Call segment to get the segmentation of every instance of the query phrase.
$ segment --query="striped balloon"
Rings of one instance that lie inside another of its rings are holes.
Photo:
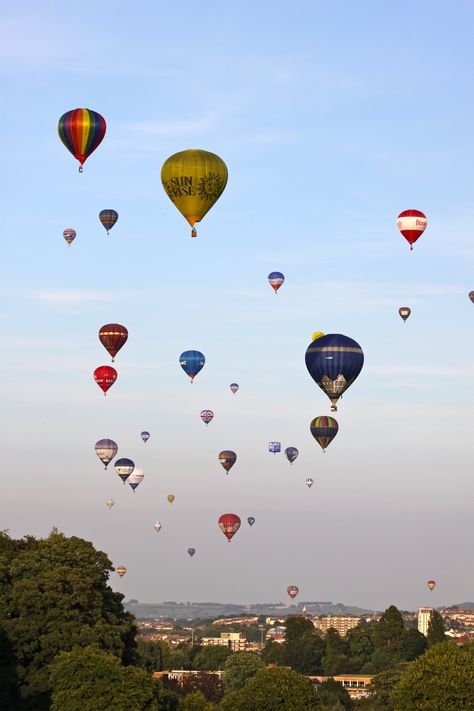
[[[79,172],[83,170],[82,166],[86,160],[99,145],[102,141],[106,132],[106,123],[104,118],[98,113],[92,110],[84,108],[80,108],[66,112],[60,117],[58,124],[58,133],[62,142],[75,158],[79,161],[80,165]]]
[[[67,229],[63,231],[63,236],[66,241],[69,247],[72,242],[73,242],[76,236],[76,231],[71,228],[67,228]]]
[[[310,431],[314,438],[322,448],[324,453],[325,450],[337,434],[338,430],[338,424],[336,420],[329,416],[320,416],[313,419],[310,425]]]
[[[106,230],[107,234],[108,235],[111,228],[114,226],[118,219],[119,215],[115,210],[111,209],[103,209],[99,214],[99,220]]]
[[[283,283],[285,279],[284,275],[280,272],[271,272],[268,276],[268,281],[274,290],[275,295]]]

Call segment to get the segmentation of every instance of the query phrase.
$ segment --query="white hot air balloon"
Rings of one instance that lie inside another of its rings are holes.
[[[156,521],[155,525],[154,523],[154,528],[157,533],[161,530],[162,526],[163,525],[159,522],[161,521]]]

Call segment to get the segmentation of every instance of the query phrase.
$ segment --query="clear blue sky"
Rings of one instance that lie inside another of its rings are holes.
[[[466,295],[473,288],[473,8],[470,2],[347,2],[202,3],[102,2],[89,9],[57,2],[25,3],[0,10],[0,53],[3,105],[1,139],[1,414],[3,481],[0,503],[0,526],[15,535],[47,535],[52,526],[90,540],[129,571],[114,587],[139,600],[273,601],[286,599],[287,584],[299,585],[300,599],[341,601],[378,608],[393,602],[403,608],[472,600],[472,504],[473,306]],[[329,402],[305,371],[304,352],[314,329],[355,337],[365,351],[365,368],[338,408],[339,435],[324,456],[308,431],[312,417],[329,413]],[[160,168],[167,156],[190,146],[215,151],[228,163],[229,181],[223,197],[201,223],[197,240],[161,189]],[[82,105],[100,112],[108,122],[107,136],[79,176],[77,164],[58,139],[56,128],[60,114]],[[130,339],[117,358],[118,381],[105,399],[91,378],[94,368],[109,361],[96,335],[100,325],[113,321],[128,326]],[[135,495],[97,461],[92,447],[103,436],[117,440],[120,456],[129,456],[145,469],[145,480]],[[428,214],[428,228],[411,253],[395,227],[397,213],[412,206]],[[177,361],[181,351],[195,348],[205,353],[208,362],[191,388]],[[245,521],[230,546],[217,528],[217,516],[231,510]],[[300,448],[295,465],[267,452],[269,439]],[[98,220],[102,208],[115,208],[121,216],[108,239]],[[216,459],[221,449],[234,449],[239,459],[227,478]],[[274,269],[287,278],[276,298],[266,279]],[[66,226],[77,230],[77,239],[69,249],[61,235]],[[198,415],[205,407],[216,413],[207,431]],[[405,326],[397,314],[402,304],[413,308]],[[142,428],[153,433],[146,447],[138,437]],[[439,583],[431,596],[424,584],[431,577]],[[227,388],[234,380],[241,385],[236,397]],[[103,503],[109,495],[117,502],[110,512]],[[251,530],[244,519],[251,514],[258,520]],[[308,475],[316,480],[311,491],[303,483]],[[152,527],[157,518],[164,526],[157,536]],[[185,552],[191,545],[198,550],[192,561]],[[177,495],[172,507],[165,501],[168,492]]]

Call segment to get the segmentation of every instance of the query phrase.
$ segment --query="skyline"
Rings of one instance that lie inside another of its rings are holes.
[[[0,10],[5,34],[0,56],[5,98],[1,185],[4,196],[2,282],[2,423],[5,476],[0,503],[0,527],[14,535],[47,535],[54,525],[66,534],[84,537],[129,570],[122,580],[110,577],[113,588],[139,600],[284,600],[288,584],[298,584],[301,599],[340,600],[380,610],[392,602],[404,609],[474,599],[469,565],[472,535],[472,328],[472,174],[471,21],[474,13],[468,2],[408,4],[380,8],[367,0],[359,7],[328,8],[322,3],[275,4],[272,14],[245,1],[236,9],[181,3],[187,30],[184,38],[171,9],[144,2],[144,13],[106,1],[94,11],[95,21],[74,32],[75,12],[54,2]],[[310,435],[311,419],[329,413],[330,403],[305,370],[304,353],[315,330],[345,334],[360,343],[365,355],[365,367],[338,407],[339,434],[324,455]],[[229,182],[219,201],[199,225],[197,239],[162,190],[159,171],[166,157],[190,146],[216,152],[228,164]],[[98,110],[108,122],[104,141],[86,163],[83,175],[56,135],[59,116],[78,105]],[[97,338],[98,327],[113,321],[127,326],[130,338],[116,358],[117,381],[105,398],[92,379],[93,369],[111,361]],[[135,495],[94,456],[94,442],[110,436],[146,473]],[[412,207],[428,215],[428,227],[411,252],[395,226],[398,213]],[[191,388],[177,361],[181,351],[202,350],[207,361]],[[219,515],[237,512],[243,524],[229,545],[216,525]],[[273,439],[301,451],[293,465],[266,450]],[[117,209],[120,218],[108,237],[98,219],[100,209]],[[235,450],[239,459],[227,477],[216,458],[222,449]],[[278,269],[286,280],[275,297],[266,276]],[[198,414],[211,408],[216,416],[206,429]],[[78,234],[69,248],[61,233],[71,226]],[[404,325],[397,310],[407,304],[413,312]],[[439,585],[429,597],[424,585],[432,577]],[[146,446],[139,437],[144,428],[152,434]],[[310,491],[303,482],[308,475],[316,480]],[[241,385],[236,396],[228,388],[232,381]],[[104,505],[109,496],[116,501],[111,512]],[[159,534],[152,529],[157,518],[164,525]],[[171,508],[165,499],[168,493],[177,495]]]

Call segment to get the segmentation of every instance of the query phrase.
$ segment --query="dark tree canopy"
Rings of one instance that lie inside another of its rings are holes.
[[[442,617],[438,611],[433,610],[431,614],[430,619],[428,624],[427,639],[428,647],[441,642],[445,641],[444,623]]]
[[[289,669],[283,668],[267,668],[261,670],[245,684],[243,688],[224,697],[220,707],[224,711],[316,711],[321,709],[317,692],[313,687],[309,680]]]
[[[260,655],[249,652],[234,652],[226,661],[224,667],[224,673],[222,679],[225,692],[235,691],[243,687],[249,678],[253,677],[259,670],[265,666]]]

